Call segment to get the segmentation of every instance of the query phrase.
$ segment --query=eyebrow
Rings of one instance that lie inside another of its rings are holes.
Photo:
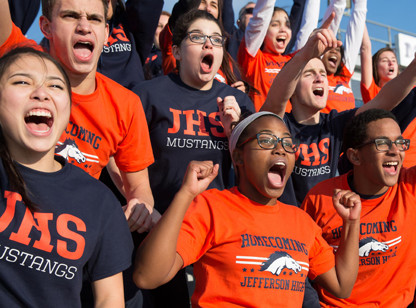
[[[82,15],[82,14],[76,11],[72,10],[63,10],[58,14],[62,15],[66,15],[69,14],[74,15],[78,17]],[[96,18],[98,18],[104,20],[104,16],[102,14],[96,13],[89,13],[91,14],[86,13],[87,17],[87,19]]]
[[[193,29],[195,30],[189,30],[189,33],[199,33],[203,35],[207,35],[209,34],[205,34],[202,30],[198,29]],[[216,35],[222,36],[222,34],[218,32],[214,32],[210,34],[209,35],[209,36]]]
[[[268,133],[275,134],[270,130],[262,130],[257,133]],[[291,133],[286,132],[285,133],[281,134],[286,136],[289,137],[293,137],[289,134]]]
[[[33,75],[29,73],[21,73],[17,72],[19,73],[15,73],[9,76],[8,79],[10,79],[14,77],[20,77],[18,76],[26,77],[30,79],[35,79]],[[47,81],[52,80],[58,80],[65,84],[67,83],[62,78],[58,76],[50,75],[51,76],[46,76],[46,79]]]

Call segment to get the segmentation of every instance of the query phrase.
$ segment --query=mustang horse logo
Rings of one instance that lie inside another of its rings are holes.
[[[378,241],[371,237],[368,237],[361,240],[360,239],[359,246],[359,256],[361,257],[365,257],[369,256],[370,252],[373,251],[380,251],[384,252],[388,250],[389,246],[383,243]]]
[[[292,270],[296,273],[300,272],[301,271],[301,267],[298,262],[293,259],[288,253],[281,251],[277,251],[275,252],[269,256],[268,260],[263,264],[260,270],[261,271],[268,271],[278,276],[282,271],[285,268]]]
[[[82,163],[86,161],[86,158],[78,148],[78,147],[73,139],[67,138],[63,143],[63,144],[57,146],[55,150],[55,153],[65,158],[66,159],[68,159],[68,157],[74,158],[77,162],[78,163]]]

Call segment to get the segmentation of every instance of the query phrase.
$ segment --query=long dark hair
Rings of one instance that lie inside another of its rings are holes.
[[[23,178],[20,173],[13,159],[10,154],[3,132],[3,129],[0,124],[0,159],[1,159],[8,177],[10,188],[18,192],[22,196],[22,200],[31,211],[35,211],[37,208],[36,204],[29,198],[30,193],[27,188]],[[71,91],[69,78],[59,63],[48,54],[29,47],[19,47],[12,50],[0,58],[0,80],[12,64],[14,63],[23,56],[28,55],[37,57],[43,61],[51,61],[58,69],[64,78],[68,91],[69,96],[71,99]]]

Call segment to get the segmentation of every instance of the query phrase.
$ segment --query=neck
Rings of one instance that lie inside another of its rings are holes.
[[[305,109],[303,105],[302,108],[296,108],[296,104],[292,104],[292,113],[295,119],[299,124],[308,125],[312,125],[319,124],[320,116],[320,111],[313,110],[309,109]]]
[[[180,71],[179,74],[180,77],[183,83],[184,83],[188,86],[197,89],[197,90],[206,91],[211,89],[213,84],[213,78],[210,80],[205,82],[203,81],[195,82],[192,80],[186,77],[184,73]]]
[[[361,172],[355,168],[353,174],[353,183],[354,189],[358,194],[362,195],[371,196],[375,196],[380,195],[384,193],[388,190],[388,186],[381,185],[368,181],[365,174],[363,174],[367,172],[364,170]]]
[[[87,74],[71,74],[73,73],[68,74],[71,84],[71,88],[72,92],[82,95],[87,95],[91,94],[95,91],[96,87],[96,81],[95,77],[96,73],[95,71]]]
[[[11,153],[14,160],[20,164],[24,166],[37,171],[50,173],[55,172],[61,169],[62,165],[54,159],[54,149],[45,153],[35,153],[31,152],[19,153],[18,155],[14,155]]]

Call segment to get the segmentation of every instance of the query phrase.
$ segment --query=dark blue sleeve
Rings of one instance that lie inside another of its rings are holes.
[[[136,48],[143,66],[151,50],[153,43],[153,38],[157,27],[164,2],[163,0],[128,0],[126,3],[126,8],[129,30],[132,33],[136,43]]]
[[[222,22],[225,30],[228,34],[232,34],[233,33],[234,25],[234,12],[232,4],[232,0],[223,0],[222,17]]]
[[[201,0],[179,0],[174,6],[172,10],[172,13],[169,19],[169,26],[171,30],[172,32],[173,30],[176,22],[179,17],[187,12],[192,9],[197,8],[198,8],[201,2]]]
[[[292,33],[292,37],[286,49],[285,54],[291,53],[295,43],[297,35],[300,29],[301,24],[305,5],[306,0],[294,0],[291,10],[289,18],[291,26]]]
[[[12,20],[16,26],[20,28],[24,35],[26,33],[32,24],[36,17],[39,11],[40,5],[40,0],[8,0],[9,4],[11,16]]]
[[[402,132],[406,129],[409,124],[415,119],[416,115],[416,88],[412,88],[414,89],[404,98],[402,102],[393,109],[392,112],[396,117]]]

